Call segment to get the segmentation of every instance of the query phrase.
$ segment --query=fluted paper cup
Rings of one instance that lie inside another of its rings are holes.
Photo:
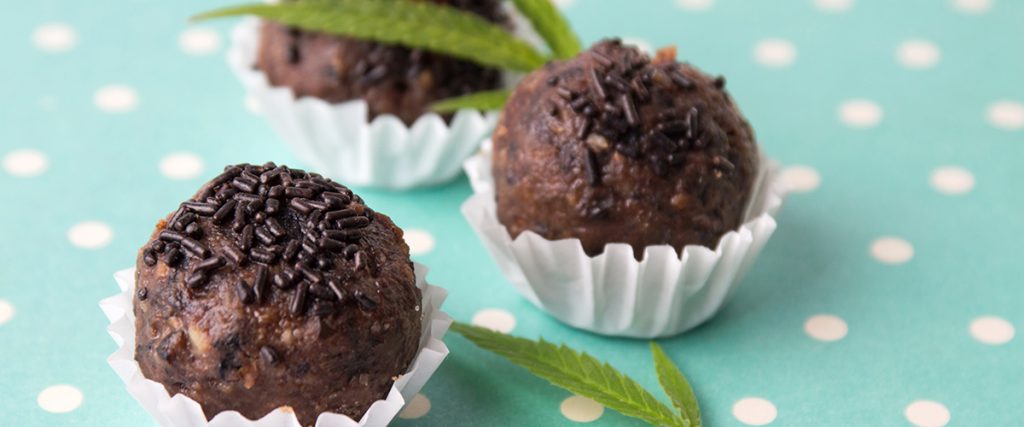
[[[398,190],[442,184],[455,178],[461,171],[462,162],[473,153],[494,127],[498,113],[464,109],[456,112],[449,124],[437,113],[425,113],[409,127],[394,115],[381,115],[369,121],[367,102],[360,99],[335,104],[313,97],[298,97],[290,88],[271,86],[265,73],[255,68],[259,47],[259,20],[250,18],[237,25],[232,32],[232,43],[227,54],[228,63],[275,132],[289,145],[299,159],[315,170],[348,185]]]
[[[786,189],[777,177],[775,163],[762,156],[759,173],[744,222],[739,228],[723,235],[715,249],[695,244],[684,247],[681,257],[670,245],[647,246],[641,261],[636,260],[631,246],[623,243],[606,244],[603,254],[591,257],[586,254],[579,239],[548,240],[529,230],[512,239],[507,229],[498,221],[491,168],[489,140],[481,151],[464,164],[475,194],[462,205],[462,212],[506,277],[525,298],[557,319],[574,327],[601,334],[626,337],[649,338],[674,335],[695,327],[713,316],[729,298],[776,228],[774,216],[780,208]]]
[[[125,384],[128,391],[161,426],[172,427],[301,427],[294,413],[288,408],[278,408],[257,420],[249,420],[236,411],[223,411],[208,421],[200,403],[180,393],[170,397],[163,385],[144,377],[134,357],[135,345],[135,318],[132,308],[135,285],[134,268],[118,271],[114,276],[122,292],[102,300],[100,305],[110,322],[107,330],[119,347],[107,360],[110,365]],[[419,350],[408,371],[396,380],[385,399],[374,402],[359,421],[338,413],[321,413],[316,422],[315,427],[380,427],[389,424],[408,401],[419,391],[449,353],[442,339],[451,323],[451,318],[439,308],[448,294],[445,290],[425,283],[426,268],[416,263],[416,285],[422,292],[423,324]]]

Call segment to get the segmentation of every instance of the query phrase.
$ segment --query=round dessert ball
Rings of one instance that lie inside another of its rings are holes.
[[[257,419],[279,407],[289,406],[303,425],[312,425],[321,412],[337,412],[358,420],[374,401],[385,398],[395,378],[406,373],[419,347],[421,328],[421,296],[402,232],[389,218],[368,208],[351,190],[319,175],[272,164],[258,166],[243,164],[229,167],[155,227],[151,239],[138,253],[134,304],[136,339],[135,358],[146,378],[161,383],[172,396],[180,392],[201,404],[208,418],[232,409],[251,419]]]
[[[551,63],[527,76],[515,89],[493,135],[493,174],[495,180],[498,218],[514,237],[529,229],[548,239],[578,238],[589,256],[602,253],[606,244],[619,242],[631,245],[638,260],[648,245],[670,245],[678,251],[692,243],[714,248],[722,235],[742,224],[758,168],[758,151],[752,130],[724,89],[724,78],[712,78],[692,66],[676,62],[674,49],[662,49],[654,59],[617,40],[604,40],[571,60]]]
[[[312,96],[334,103],[360,98],[366,100],[371,118],[384,114],[395,115],[409,125],[427,111],[430,105],[442,99],[500,87],[502,80],[499,70],[482,67],[471,62],[418,50],[291,28],[271,22],[265,22],[262,29],[258,65],[273,85],[290,87],[298,96]],[[490,21],[505,24],[509,22],[501,7],[500,0],[429,0],[435,3],[445,4],[474,13]]]

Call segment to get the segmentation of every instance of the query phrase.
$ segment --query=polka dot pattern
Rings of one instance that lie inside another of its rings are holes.
[[[974,188],[975,182],[975,178],[971,172],[961,167],[953,166],[946,166],[935,169],[932,173],[930,179],[931,184],[938,192],[949,195],[961,195],[969,192]]]
[[[819,187],[821,180],[819,173],[812,167],[800,165],[794,165],[783,170],[779,178],[784,184],[789,192],[803,193],[813,191]]]
[[[424,395],[420,393],[414,396],[406,405],[398,416],[403,419],[417,419],[427,415],[431,408],[431,401]]]
[[[424,255],[431,252],[435,245],[435,239],[430,233],[424,230],[416,229],[406,229],[404,236],[405,241],[409,247],[410,254],[414,256],[419,255]]]
[[[1001,100],[990,105],[987,112],[987,116],[990,123],[997,128],[1004,130],[1013,131],[1024,129],[1024,104],[1016,101],[1006,100]]]
[[[74,386],[62,384],[48,387],[41,391],[37,397],[37,403],[43,410],[53,413],[65,413],[70,412],[80,407],[84,399],[82,392]]]
[[[516,327],[516,320],[514,316],[506,310],[493,308],[489,308],[478,311],[472,318],[472,324],[481,327],[504,333],[509,333]]]
[[[766,39],[757,43],[754,50],[754,57],[756,62],[760,65],[769,68],[781,68],[790,66],[794,61],[797,55],[795,46],[791,42],[781,39]]]
[[[187,54],[197,56],[205,56],[217,53],[220,48],[221,42],[220,36],[216,31],[206,28],[190,28],[181,33],[178,40],[180,48]]]
[[[993,0],[952,0],[953,6],[960,12],[970,15],[978,15],[986,13],[991,9]]]
[[[204,166],[202,159],[196,154],[185,152],[179,152],[167,155],[160,160],[159,167],[161,174],[170,179],[175,180],[185,180],[197,178],[202,173]]]
[[[50,23],[39,26],[33,33],[32,39],[35,46],[41,51],[53,53],[65,52],[74,48],[77,43],[77,32],[70,26],[63,23]]]
[[[682,9],[690,11],[704,11],[709,9],[714,5],[714,0],[676,0],[676,4]]]
[[[847,11],[853,7],[854,0],[814,0],[815,6],[819,9],[826,12],[835,13],[843,12]]]
[[[37,176],[46,171],[49,165],[49,161],[46,155],[40,151],[35,149],[16,149],[6,154],[3,159],[3,167],[6,172],[13,176],[21,178],[27,178]]]
[[[0,326],[10,321],[14,317],[15,313],[15,309],[13,305],[9,302],[0,298]]]
[[[67,236],[72,245],[84,249],[98,249],[107,246],[111,241],[113,237],[113,231],[107,224],[96,221],[86,221],[73,225],[68,231]]]
[[[847,335],[848,327],[845,321],[841,318],[837,316],[829,314],[818,314],[807,319],[804,325],[805,332],[812,338],[819,341],[830,342],[841,340]]]
[[[121,85],[110,85],[102,87],[95,92],[94,99],[95,105],[102,111],[109,113],[122,113],[134,110],[138,104],[138,96],[135,90],[129,86]]]
[[[763,398],[757,397],[745,397],[735,402],[732,408],[732,415],[739,421],[744,424],[754,426],[763,426],[771,423],[777,418],[777,409],[773,403]]]
[[[906,240],[896,237],[887,237],[880,237],[872,243],[870,251],[872,256],[877,260],[885,264],[896,265],[908,262],[914,256],[914,250],[912,245]]]
[[[943,427],[949,423],[951,416],[949,410],[942,404],[938,402],[927,400],[917,400],[908,405],[904,410],[904,414],[907,420],[913,425],[917,427]]]
[[[897,58],[904,67],[911,69],[925,69],[934,67],[939,61],[941,55],[938,47],[932,42],[925,40],[910,40],[899,45],[897,52]]]
[[[571,396],[562,401],[560,405],[560,410],[563,416],[568,419],[580,423],[586,423],[595,421],[601,417],[604,411],[603,405],[591,399],[580,396]]]
[[[839,112],[839,117],[841,122],[853,128],[870,128],[879,124],[882,119],[883,113],[881,107],[873,101],[862,99],[853,99],[844,102],[840,105]]]
[[[1002,318],[994,316],[984,316],[973,320],[970,324],[969,331],[973,338],[982,343],[992,345],[1000,345],[1005,344],[1011,341],[1015,335],[1015,328],[1010,322]]]

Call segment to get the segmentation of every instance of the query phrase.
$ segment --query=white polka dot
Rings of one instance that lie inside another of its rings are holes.
[[[571,6],[575,3],[575,0],[553,0],[554,4],[559,8],[563,9],[567,8]]]
[[[591,399],[580,396],[572,396],[563,400],[560,405],[560,410],[563,416],[572,421],[583,423],[592,422],[600,418],[604,411],[603,405]]]
[[[971,172],[963,168],[955,166],[945,166],[935,169],[932,173],[930,179],[931,184],[935,189],[941,193],[949,195],[959,195],[967,193],[971,191],[975,184],[975,179]]]
[[[990,105],[988,109],[987,116],[990,123],[996,127],[1005,130],[1017,130],[1024,129],[1024,105],[1017,101],[1001,100]]]
[[[818,314],[807,319],[804,325],[805,332],[811,337],[820,341],[831,342],[840,340],[846,336],[848,331],[848,327],[845,321],[841,318],[837,316],[829,314]]]
[[[714,2],[713,0],[676,0],[676,4],[681,8],[688,10],[695,11],[702,11],[711,8]]]
[[[627,45],[635,46],[641,51],[649,55],[653,54],[655,53],[652,45],[648,42],[640,38],[634,37],[623,37],[622,42]]]
[[[76,45],[77,37],[75,30],[71,27],[62,23],[48,23],[37,28],[32,35],[33,42],[40,50],[48,52],[64,52],[70,50]]]
[[[952,0],[953,6],[959,11],[966,14],[982,14],[988,12],[991,8],[992,4],[992,0]]]
[[[246,96],[244,100],[244,104],[246,108],[249,112],[253,114],[258,115],[262,113],[262,108],[260,102],[255,97],[251,96]]]
[[[407,419],[416,419],[424,416],[431,410],[431,402],[426,396],[418,393],[409,401],[399,415],[400,418]]]
[[[755,45],[754,52],[754,58],[757,63],[763,66],[771,68],[780,68],[789,66],[793,63],[797,55],[796,49],[792,43],[786,40],[780,39],[767,39],[759,42]]]
[[[101,248],[107,245],[111,242],[113,235],[111,228],[107,225],[101,222],[95,221],[84,221],[71,227],[67,233],[68,239],[74,246],[85,249],[96,249]]]
[[[191,55],[200,56],[214,54],[219,50],[221,42],[220,35],[213,30],[205,28],[191,28],[182,32],[178,40],[180,48],[187,54]]]
[[[83,394],[75,387],[68,385],[56,385],[45,388],[37,397],[37,402],[40,407],[48,412],[57,413],[64,413],[72,411],[79,407],[82,403],[83,399]]]
[[[911,244],[907,241],[903,239],[895,237],[880,237],[872,243],[870,251],[872,256],[877,260],[883,263],[895,265],[904,263],[910,260],[914,254],[914,250]]]
[[[946,425],[950,420],[950,412],[944,405],[938,402],[927,400],[917,400],[908,405],[904,410],[904,414],[908,421],[915,426],[920,427],[941,427]]]
[[[5,300],[0,299],[0,326],[6,323],[15,315],[15,310],[12,304]]]
[[[58,108],[58,102],[54,97],[50,96],[45,96],[40,98],[37,102],[38,106],[42,109],[46,111],[56,111]]]
[[[136,92],[133,88],[123,85],[108,85],[97,90],[94,96],[94,102],[97,107],[105,112],[114,113],[119,113],[126,112],[136,109],[138,102],[138,96]]]
[[[820,175],[816,170],[808,166],[800,165],[793,165],[782,171],[779,177],[788,191],[800,193],[812,191],[820,186]]]
[[[34,149],[16,149],[6,154],[3,159],[3,167],[5,171],[14,176],[24,178],[36,176],[46,171],[50,162],[44,153]]]
[[[815,0],[814,3],[820,10],[828,12],[843,12],[849,10],[853,6],[854,0]]]
[[[932,42],[925,40],[910,40],[900,44],[897,50],[897,60],[904,66],[911,69],[924,69],[934,67],[938,62],[941,55],[939,48]]]
[[[775,420],[777,416],[777,409],[773,403],[765,399],[757,397],[746,397],[735,402],[732,408],[732,412],[734,417],[741,422],[748,425],[759,426],[768,424]]]
[[[1015,329],[1013,325],[1003,318],[992,316],[984,316],[973,320],[970,325],[969,329],[972,336],[977,340],[983,343],[993,345],[1000,345],[1009,342],[1015,336]]]
[[[411,255],[422,255],[430,252],[435,247],[435,239],[429,232],[418,229],[409,229],[405,231],[404,236],[405,241],[409,248]]]
[[[839,117],[842,122],[850,127],[859,128],[867,128],[875,126],[881,121],[883,114],[882,109],[873,101],[862,99],[854,99],[843,102],[840,106],[839,111]]]
[[[165,176],[173,180],[186,180],[196,178],[202,173],[204,166],[202,159],[193,153],[183,152],[169,154],[162,158],[159,163],[160,172]]]
[[[514,316],[506,310],[493,308],[489,308],[478,311],[472,318],[472,324],[481,327],[504,333],[509,333],[516,327],[516,320]]]

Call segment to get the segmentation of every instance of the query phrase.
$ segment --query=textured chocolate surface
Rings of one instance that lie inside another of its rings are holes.
[[[710,77],[691,66],[675,62],[673,49],[663,50],[653,59],[615,40],[605,40],[570,61],[551,63],[526,77],[511,96],[494,134],[493,170],[496,186],[498,217],[514,237],[529,229],[548,239],[579,238],[588,255],[600,254],[607,243],[619,242],[631,244],[638,260],[647,245],[668,244],[679,250],[688,243],[714,247],[723,234],[740,226],[758,166],[758,154],[753,132],[724,89],[725,79]]]
[[[361,98],[367,101],[371,118],[383,114],[394,114],[409,125],[424,113],[436,101],[473,92],[498,88],[502,84],[500,71],[479,66],[469,62],[422,51],[295,29],[268,22],[262,26],[261,43],[257,66],[266,73],[272,85],[291,87],[298,96],[313,96],[335,103]],[[497,0],[430,0],[435,3],[446,4],[477,14],[491,21],[505,24],[509,22]]]
[[[418,348],[421,325],[420,295],[402,231],[386,216],[370,210],[350,189],[314,174],[271,164],[230,166],[156,227],[150,242],[140,250],[137,265],[134,310],[136,317],[136,358],[145,376],[164,385],[170,394],[183,393],[200,403],[208,417],[233,409],[254,420],[281,406],[291,406],[303,425],[312,425],[319,413],[328,411],[346,414],[358,420],[373,402],[385,397],[396,377],[406,372]]]

